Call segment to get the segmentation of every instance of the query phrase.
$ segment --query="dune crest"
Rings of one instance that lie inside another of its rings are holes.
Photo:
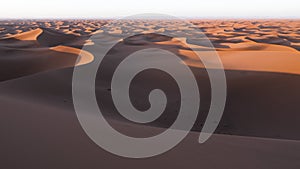
[[[59,52],[68,53],[76,55],[78,55],[78,57],[77,61],[75,65],[76,66],[87,64],[93,61],[94,59],[94,55],[89,52],[79,49],[66,46],[55,46],[57,47],[52,47],[49,49],[55,51]]]
[[[8,38],[13,38],[18,40],[22,40],[24,41],[26,40],[35,41],[39,35],[43,32],[43,30],[39,28],[37,28],[37,29],[26,32],[21,33],[10,37]]]
[[[230,49],[217,50],[217,54],[218,54],[223,65],[225,70],[232,70],[255,71],[267,72],[282,73],[287,73],[300,75],[300,52],[290,47],[282,46],[278,45],[264,44],[242,43],[240,44],[232,45]],[[184,57],[185,63],[191,66],[195,67],[204,68],[204,66],[197,58],[194,52],[190,50],[184,49],[179,49],[179,54]],[[217,67],[212,66],[215,61],[210,58],[216,52],[212,51],[201,51],[200,54],[201,58],[212,63],[210,67],[205,67],[213,69]]]
[[[0,39],[0,56],[1,54],[0,63],[1,69],[0,76],[0,80],[6,80],[37,73],[44,71],[76,66],[87,64],[93,61],[94,57],[91,53],[81,50],[80,46],[84,46],[85,40],[80,37],[42,28],[36,28],[36,29],[10,36]],[[70,46],[66,46],[62,44],[71,44]],[[77,44],[78,48],[71,46]]]

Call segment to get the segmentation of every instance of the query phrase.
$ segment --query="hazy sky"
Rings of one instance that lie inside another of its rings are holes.
[[[0,18],[108,18],[116,17],[118,18],[130,15],[142,13],[159,13],[171,15],[179,17],[219,18],[289,18],[300,18],[300,0],[249,0],[245,1],[241,0],[151,0],[147,1],[137,0],[59,0],[5,0],[1,2]]]

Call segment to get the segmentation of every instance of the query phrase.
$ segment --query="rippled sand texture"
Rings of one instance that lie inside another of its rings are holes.
[[[300,20],[192,20],[188,22],[148,20],[129,21],[93,20],[1,20],[0,25],[0,102],[1,109],[0,128],[1,137],[0,142],[0,168],[17,169],[52,168],[146,168],[244,168],[299,169],[300,137],[299,131],[300,89]],[[101,149],[89,139],[80,126],[74,110],[72,98],[72,78],[74,66],[90,66],[98,56],[94,49],[110,43],[115,40],[118,42],[107,54],[95,80],[98,103],[108,121],[117,130],[130,136],[147,137],[161,133],[176,120],[180,97],[178,88],[171,77],[156,70],[143,72],[133,80],[130,93],[132,104],[139,110],[149,109],[148,93],[155,88],[160,88],[166,92],[168,103],[163,115],[153,122],[143,125],[130,122],[120,115],[111,101],[111,75],[122,59],[134,52],[147,48],[161,48],[176,54],[193,72],[199,87],[201,100],[198,118],[191,132],[183,142],[169,152],[153,158],[136,160],[117,157]],[[224,114],[215,134],[205,144],[199,144],[197,140],[206,118],[210,106],[211,92],[209,78],[205,69],[219,69],[211,56],[216,50],[225,70],[227,85],[227,99]],[[201,51],[201,58],[210,62],[210,67],[205,67],[194,51]],[[124,35],[134,35],[124,39]],[[212,42],[207,43],[206,37]]]

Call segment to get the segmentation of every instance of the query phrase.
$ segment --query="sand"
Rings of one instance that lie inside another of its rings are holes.
[[[177,89],[168,76],[156,71],[149,71],[135,78],[131,90],[132,102],[139,109],[147,109],[147,93],[154,87],[165,89],[169,100],[166,110],[160,118],[146,125],[138,125],[123,118],[118,114],[111,102],[109,73],[124,55],[146,47],[159,47],[171,51],[184,60],[183,64],[189,65],[195,74],[201,95],[201,107],[197,121],[187,138],[171,151],[153,158],[137,160],[118,157],[101,149],[89,139],[82,129],[77,119],[72,102],[72,75],[74,66],[88,66],[96,56],[90,51],[81,49],[84,44],[92,47],[95,43],[88,40],[92,34],[107,32],[116,37],[123,31],[114,27],[105,31],[101,29],[107,20],[29,21],[0,21],[0,29],[0,101],[1,108],[0,129],[1,168],[100,168],[172,168],[267,168],[278,169],[285,168],[298,169],[300,165],[299,159],[300,147],[299,121],[300,79],[300,54],[299,50],[300,32],[300,20],[230,20],[226,21],[216,20],[192,20],[211,40],[224,65],[227,81],[228,95],[224,114],[215,134],[204,145],[197,142],[210,105],[210,86],[204,66],[190,49],[176,39],[155,35],[141,35],[121,41],[109,54],[103,69],[109,72],[96,78],[96,95],[104,114],[107,119],[116,129],[129,135],[142,137],[151,136],[163,131],[175,120],[178,107],[178,97]],[[200,39],[185,39],[187,43],[192,44],[195,48],[204,49],[208,60],[211,52],[209,47],[203,46]],[[155,28],[150,22],[146,27],[145,34]],[[180,25],[172,29],[188,30]],[[161,32],[168,30],[159,28]],[[212,66],[208,69],[216,69]]]

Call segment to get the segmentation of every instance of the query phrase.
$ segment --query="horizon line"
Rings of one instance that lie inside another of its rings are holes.
[[[121,19],[125,17],[123,16],[115,16],[113,17],[0,17],[0,20],[112,20]],[[178,19],[190,19],[188,20],[195,19],[209,19],[213,20],[232,19],[255,19],[259,20],[270,19],[274,20],[275,19],[285,19],[296,20],[300,20],[300,17],[296,16],[292,16],[286,17],[287,16],[279,17],[274,17],[270,16],[266,17],[256,16],[248,16],[239,17],[235,16],[229,17],[228,16],[224,17],[220,17],[216,16],[217,17],[213,17],[187,16],[177,16]],[[162,18],[151,18],[152,19],[164,19]],[[149,18],[145,18],[145,19],[149,19]]]

